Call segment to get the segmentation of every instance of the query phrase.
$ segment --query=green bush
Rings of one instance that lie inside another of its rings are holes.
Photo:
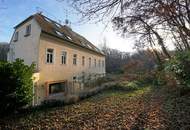
[[[176,79],[180,82],[180,84],[186,85],[186,86],[190,87],[190,51],[186,51],[184,52],[178,52],[169,60],[165,63],[165,70],[173,74]]]
[[[17,59],[16,60],[16,61],[12,63],[6,62],[0,62],[0,107],[0,113],[12,111],[17,110],[24,106],[31,103],[33,95],[33,91],[32,87],[33,83],[32,80],[32,76],[34,69],[34,64],[33,64],[30,66],[25,65],[23,60]]]
[[[133,80],[135,81],[127,82],[129,81],[125,81],[118,83],[111,87],[109,88],[112,89],[124,91],[129,91],[138,90],[140,87],[141,86],[139,81]]]

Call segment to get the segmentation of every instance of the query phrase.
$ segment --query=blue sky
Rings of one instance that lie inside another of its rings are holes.
[[[97,46],[101,43],[105,37],[107,41],[107,45],[112,48],[118,49],[122,51],[126,51],[130,52],[134,51],[132,43],[133,43],[133,39],[124,39],[120,37],[117,33],[113,31],[111,23],[110,23],[108,27],[104,31],[104,25],[101,23],[95,24],[91,22],[91,23],[80,24],[76,23],[80,20],[80,16],[64,2],[58,2],[55,0],[0,0],[0,42],[9,42],[11,37],[14,30],[13,27],[31,15],[37,12],[37,10],[43,11],[43,14],[57,21],[61,20],[63,24],[66,18],[66,12],[68,13],[67,17],[71,22],[71,28],[75,31],[87,38],[90,41]]]

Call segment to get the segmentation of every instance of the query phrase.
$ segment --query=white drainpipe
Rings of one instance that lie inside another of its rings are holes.
[[[34,107],[35,104],[35,100],[34,102],[35,98],[35,90],[34,86],[35,88],[34,83],[33,81],[33,87],[32,85],[33,89],[33,99],[32,104]]]

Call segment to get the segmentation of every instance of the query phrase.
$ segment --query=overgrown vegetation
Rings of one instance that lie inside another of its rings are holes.
[[[4,44],[0,43],[0,61],[7,61],[7,54],[9,50],[9,44]]]
[[[190,87],[190,52],[188,51],[184,51],[186,52],[177,52],[171,59],[167,61],[165,66],[166,66],[165,68],[168,72],[173,74],[173,76],[183,85],[187,85],[185,86]]]
[[[33,90],[32,86],[33,84],[32,79],[32,75],[34,71],[34,64],[33,64],[30,66],[25,65],[23,60],[17,59],[16,60],[16,61],[11,63],[7,62],[0,62],[0,107],[0,114],[5,114],[10,112],[14,112],[14,111],[19,109],[31,103],[33,95]]]

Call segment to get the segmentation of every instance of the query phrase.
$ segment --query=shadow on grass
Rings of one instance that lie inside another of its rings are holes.
[[[165,91],[165,100],[163,106],[163,110],[167,113],[168,117],[167,125],[168,123],[168,129],[179,130],[177,129],[185,130],[189,130],[190,128],[190,92],[188,88],[188,90],[183,88],[176,88],[172,89],[166,88]]]
[[[153,128],[159,129],[184,130],[189,130],[190,128],[190,91],[188,92],[186,91],[184,92],[183,88],[173,88],[172,89],[165,86],[164,86],[160,88],[151,88],[151,91],[147,94],[152,94],[152,96],[147,96],[147,101],[143,104],[146,104],[145,109],[143,110],[139,113],[130,129],[133,130],[144,130],[148,127],[147,126],[151,127],[148,129],[155,129]],[[150,119],[149,114],[152,113],[157,114],[155,113],[158,112],[156,118],[152,117]],[[156,121],[157,118],[158,122],[151,124],[154,126],[149,126],[149,122],[154,121],[152,122]]]

